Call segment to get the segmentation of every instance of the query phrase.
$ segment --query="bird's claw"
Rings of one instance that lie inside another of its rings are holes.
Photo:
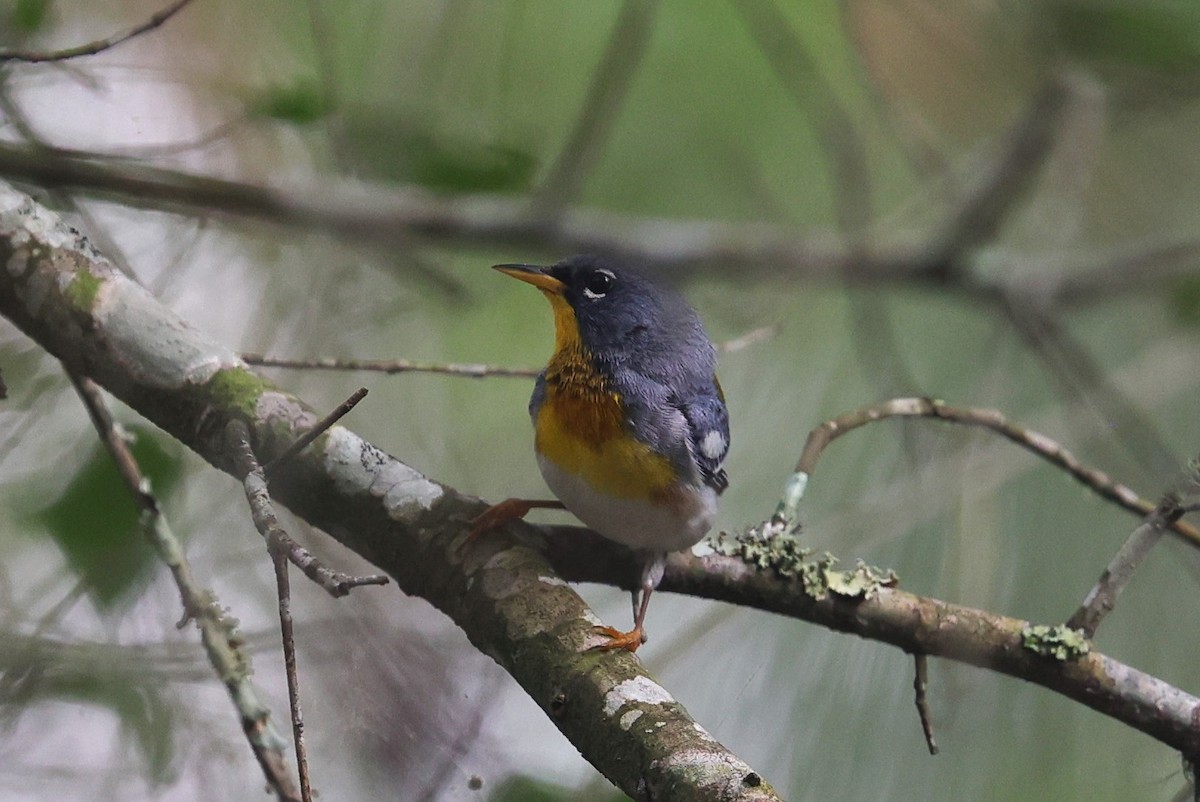
[[[627,632],[623,632],[614,628],[605,626],[598,626],[593,628],[593,632],[608,639],[604,642],[593,645],[590,649],[605,651],[624,650],[633,653],[648,640],[642,627],[638,626]]]

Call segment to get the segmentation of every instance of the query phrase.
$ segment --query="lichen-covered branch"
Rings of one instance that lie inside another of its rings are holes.
[[[537,551],[512,539],[514,530],[536,537],[532,527],[511,527],[463,549],[464,522],[486,505],[425,477],[341,427],[334,427],[294,458],[279,464],[270,479],[273,497],[392,575],[407,594],[422,596],[451,617],[477,647],[504,667],[591,763],[634,799],[734,800],[754,802],[779,799],[761,776],[706,733],[632,655],[590,651],[597,619]],[[316,418],[300,400],[253,374],[235,354],[189,326],[139,286],[115,270],[86,240],[28,197],[0,183],[0,312],[72,370],[91,378],[222,470],[238,475],[223,432],[233,419],[245,422],[260,460],[269,460],[284,451]]]
[[[1187,755],[1200,753],[1200,698],[1090,648],[1084,636],[1064,626],[1046,626],[928,598],[893,587],[886,577],[872,584],[844,585],[845,590],[811,585],[812,568],[823,569],[823,560],[804,560],[801,553],[780,548],[787,536],[770,545],[758,540],[753,554],[697,556],[673,553],[668,560],[660,589],[766,610],[893,645],[911,653],[947,658],[997,671],[1044,686],[1136,728]],[[560,575],[573,581],[628,583],[634,575],[623,552],[598,536],[577,527],[548,527],[548,554]],[[851,580],[863,572],[861,567],[844,573]]]

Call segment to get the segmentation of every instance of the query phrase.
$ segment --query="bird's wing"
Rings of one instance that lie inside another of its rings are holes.
[[[714,376],[710,385],[700,388],[686,397],[678,399],[677,405],[687,421],[692,452],[699,467],[703,481],[719,493],[723,492],[728,485],[728,479],[722,465],[729,448],[729,415],[719,383]]]

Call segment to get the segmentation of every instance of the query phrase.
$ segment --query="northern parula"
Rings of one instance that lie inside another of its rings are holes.
[[[512,264],[498,265],[494,269],[538,287],[550,302],[554,314],[555,349],[546,368],[539,376],[528,408],[535,430],[535,451],[542,476],[559,501],[505,500],[476,518],[473,535],[524,515],[533,507],[564,507],[594,531],[639,553],[643,561],[639,593],[634,591],[635,628],[626,633],[606,626],[599,629],[609,640],[598,648],[635,650],[645,641],[644,622],[650,594],[661,580],[667,552],[688,548],[700,540],[714,523],[718,497],[729,484],[722,463],[730,446],[728,412],[715,371],[715,351],[696,313],[681,296],[634,271],[599,257],[582,255],[545,267]]]

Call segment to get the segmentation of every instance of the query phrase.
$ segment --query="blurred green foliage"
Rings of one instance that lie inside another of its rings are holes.
[[[1195,326],[1200,325],[1200,279],[1194,278],[1182,278],[1174,282],[1169,294],[1172,308],[1177,321],[1189,326]]]
[[[341,131],[341,156],[359,173],[377,179],[413,183],[446,193],[497,192],[517,192],[529,189],[538,163],[532,154],[524,150],[495,142],[471,141],[461,134],[428,128],[418,119],[402,119],[389,112],[358,110],[345,115]]]
[[[32,33],[41,29],[46,22],[50,6],[49,0],[16,0],[12,13],[12,21],[15,28],[26,33]]]
[[[249,104],[252,114],[270,119],[297,125],[304,125],[318,121],[329,114],[330,106],[327,97],[318,83],[310,79],[298,79],[290,84],[269,87]]]
[[[130,683],[127,675],[107,677],[102,674],[52,674],[32,683],[33,693],[22,702],[66,700],[91,704],[110,710],[120,721],[122,735],[130,739],[144,762],[145,777],[155,784],[164,784],[174,780],[175,734],[174,716],[169,702],[158,688],[148,683]]]
[[[155,562],[154,552],[141,532],[138,511],[109,454],[98,444],[92,450],[62,494],[50,504],[34,513],[33,521],[46,531],[62,551],[71,570],[83,580],[90,598],[101,608],[111,608],[135,595],[148,581]],[[126,427],[134,437],[131,450],[160,501],[168,497],[181,477],[181,461],[177,450],[164,447],[159,435],[144,427]]]
[[[1200,67],[1200,3],[1190,1],[1149,3],[1138,0],[1117,0],[1113,2],[1097,2],[1093,0],[1072,0],[1054,4],[1050,7],[1057,33],[1066,49],[1075,55],[1086,59],[1170,72],[1192,71]]]

